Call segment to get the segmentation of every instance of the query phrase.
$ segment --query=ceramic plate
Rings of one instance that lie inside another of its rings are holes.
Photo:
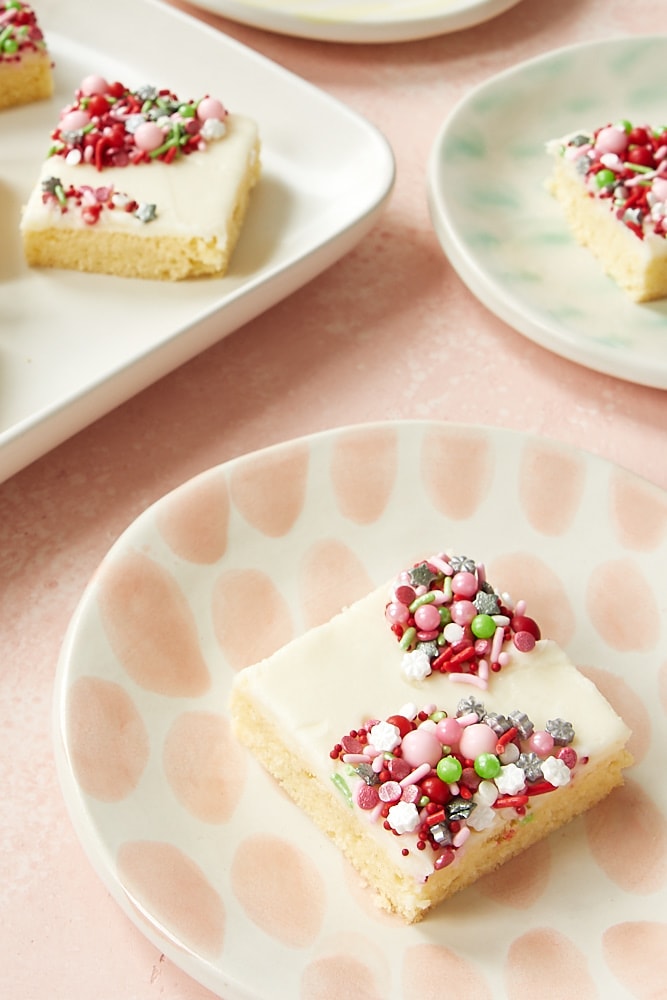
[[[497,76],[470,93],[448,118],[435,141],[427,174],[432,221],[446,255],[473,293],[499,317],[542,346],[587,367],[645,385],[667,389],[667,302],[634,305],[604,273],[592,256],[572,240],[559,209],[544,186],[552,165],[544,150],[547,139],[622,118],[645,123],[663,123],[665,102],[654,84],[667,60],[667,37],[616,39],[557,50]]]
[[[442,34],[470,27],[496,16],[516,5],[520,0],[370,0],[354,3],[349,0],[198,0],[198,6],[246,24],[280,33],[333,42],[360,43],[383,43],[408,41]]]
[[[393,184],[394,160],[388,144],[373,126],[321,91],[221,33],[154,0],[114,0],[113,15],[101,20],[87,0],[42,0],[39,14],[55,60],[56,93],[52,100],[2,112],[3,140],[0,192],[5,227],[0,252],[0,479],[8,476],[125,399],[234,330],[314,277],[350,249],[373,224]],[[83,77],[92,72],[138,86],[150,82],[193,97],[212,90],[232,109],[245,112],[258,120],[263,143],[263,176],[253,195],[242,235],[226,277],[174,283],[142,281],[54,270],[29,270],[24,262],[18,232],[21,205],[27,200],[59,111]]]
[[[667,579],[667,496],[656,488],[594,457],[538,438],[478,427],[408,422],[360,426],[323,433],[233,460],[188,482],[143,513],[114,544],[85,593],[64,642],[55,689],[56,753],[64,794],[81,840],[110,892],[150,940],[193,977],[229,1000],[305,1000],[342,995],[407,1000],[443,995],[433,983],[453,982],[452,994],[464,1000],[534,997],[661,996],[667,890],[667,787],[662,776],[667,705]],[[530,611],[597,684],[632,728],[635,761],[626,786],[589,814],[409,928],[377,910],[339,854],[232,739],[225,705],[235,673],[396,573],[416,553],[445,548],[485,560],[495,586],[529,598]]]

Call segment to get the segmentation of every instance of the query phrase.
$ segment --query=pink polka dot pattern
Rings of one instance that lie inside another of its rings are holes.
[[[592,622],[606,642],[612,647],[624,652],[634,651],[647,652],[656,648],[660,633],[660,610],[655,600],[650,583],[631,559],[621,558],[600,565],[591,577],[587,597],[587,610]],[[619,591],[623,596],[619,601]]]
[[[539,531],[546,535],[562,535],[569,527],[578,510],[585,482],[585,463],[583,457],[558,446],[544,442],[535,442],[526,446],[523,453],[519,483],[521,504],[530,523]]]
[[[626,784],[585,815],[585,826],[593,857],[614,883],[628,893],[645,895],[655,893],[667,885],[667,821],[650,796],[650,790],[646,790],[631,778],[626,778]]]
[[[667,897],[667,788],[654,777],[663,771],[662,735],[667,714],[666,498],[645,483],[566,447],[506,431],[416,422],[345,428],[233,460],[192,480],[148,509],[117,541],[87,589],[66,641],[56,686],[57,755],[68,805],[84,844],[122,908],[170,958],[221,997],[250,996],[310,1000],[348,994],[358,1000],[435,1000],[452,981],[459,1000],[563,1000],[601,1000],[609,982],[637,998],[658,997],[662,982],[654,971],[663,954]],[[491,583],[527,603],[542,632],[563,644],[634,730],[630,745],[636,761],[624,787],[587,814],[409,928],[379,908],[349,864],[234,740],[225,706],[234,674],[355,600],[409,562],[441,548],[484,560]],[[585,885],[586,906],[572,906]],[[270,955],[270,962],[248,961],[248,955]]]
[[[229,571],[218,578],[212,590],[211,611],[216,637],[222,651],[233,669],[238,670],[270,654],[293,637],[293,629],[289,605],[268,576],[259,570],[249,570]]]
[[[493,994],[487,981],[475,968],[472,963],[444,945],[425,943],[406,947],[402,973],[402,995],[405,1000],[443,1000],[443,984],[455,984],[454,992],[457,1000],[491,1000]]]
[[[571,1000],[599,1000],[599,993],[590,972],[586,954],[566,936],[550,928],[537,928],[526,933],[514,941],[509,951],[505,972],[506,994],[514,1000],[533,1000],[537,995],[542,1000],[562,1000],[567,997]]]
[[[309,450],[307,444],[293,444],[267,452],[260,452],[256,456],[242,462],[233,469],[230,480],[232,497],[236,507],[251,525],[264,534],[271,537],[281,537],[288,533],[303,509],[309,460]]]
[[[665,956],[667,952],[667,923],[651,921],[621,922],[609,928],[603,935],[603,944],[605,960],[616,979],[628,992],[629,996],[642,1000],[661,1000],[665,995]]]
[[[389,499],[397,474],[397,436],[392,428],[374,426],[364,431],[341,434],[333,449],[331,470],[333,491],[343,515],[358,524],[371,524],[380,518]],[[363,489],[359,488],[359,480],[363,481]]]
[[[156,513],[156,524],[168,545],[183,559],[202,564],[216,563],[226,551],[230,504],[225,475],[207,475],[194,482],[191,490],[174,492],[166,497]]]
[[[443,426],[434,428],[425,434],[421,456],[421,474],[423,485],[435,509],[456,521],[469,519],[479,506],[490,488],[493,472],[493,459],[487,436],[483,431]]]
[[[653,551],[667,538],[667,500],[663,494],[650,485],[620,470],[616,470],[612,475],[610,497],[612,516],[620,542],[625,548],[641,551]]]
[[[109,681],[94,677],[81,677],[71,685],[68,700],[68,735],[73,767],[78,781],[87,794],[104,802],[116,802],[126,797],[136,788],[148,760],[149,740],[145,724],[130,697],[122,687]]]
[[[537,843],[523,854],[504,865],[494,873],[486,876],[477,883],[478,892],[504,906],[516,909],[526,909],[534,906],[546,890],[552,873],[550,841],[546,840]]]
[[[222,900],[198,866],[180,850],[168,843],[135,841],[123,843],[118,854],[118,868],[124,879],[127,889],[141,907],[150,909],[158,921],[174,928],[188,946],[195,948],[210,959],[216,957],[222,951],[225,929],[225,912]]]
[[[314,941],[320,931],[325,909],[324,883],[316,865],[299,849],[283,839],[268,835],[253,835],[241,841],[234,858],[231,872],[233,889],[248,917],[269,936],[293,948],[305,948]]]
[[[554,571],[539,558],[528,552],[520,552],[493,559],[488,566],[488,577],[497,588],[502,583],[502,590],[508,592],[515,601],[521,599],[527,600],[527,613],[538,622],[542,635],[553,638],[565,647],[571,639],[575,617],[568,594],[562,581]]]
[[[334,539],[316,544],[306,555],[301,573],[300,588],[300,606],[303,612],[305,626],[310,628],[328,620],[344,606],[361,597],[372,589],[373,582],[354,552]]]
[[[371,971],[362,962],[345,954],[340,954],[317,959],[306,966],[301,979],[300,1000],[328,1000],[335,996],[361,998],[365,1000],[382,1000],[386,994],[378,989]]]
[[[224,823],[233,813],[243,791],[247,769],[247,757],[233,737],[227,718],[210,712],[185,712],[174,721],[165,741],[163,763],[165,775],[179,801],[189,813],[207,823]]]
[[[129,551],[121,557],[110,562],[99,584],[98,604],[107,635],[119,661],[135,682],[146,689],[172,697],[193,697],[206,692],[210,682],[208,669],[202,655],[193,614],[178,583],[169,572],[152,559],[137,552]]]

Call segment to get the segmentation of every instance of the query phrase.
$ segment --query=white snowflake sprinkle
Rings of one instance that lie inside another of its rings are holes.
[[[419,812],[414,804],[401,801],[389,809],[387,818],[390,825],[398,834],[402,834],[412,832],[419,826],[420,822]]]
[[[391,752],[400,744],[401,738],[399,729],[394,725],[384,721],[380,721],[372,727],[369,733],[369,744],[380,752]]]
[[[427,676],[431,674],[431,666],[429,657],[422,649],[416,649],[403,655],[401,666],[402,670],[407,679],[413,681],[423,681]]]
[[[525,772],[513,762],[501,768],[501,772],[494,780],[498,789],[501,794],[515,795],[522,791],[525,787]]]
[[[558,787],[568,784],[571,778],[571,771],[564,761],[556,757],[548,757],[542,764],[542,772],[545,779],[551,784]]]

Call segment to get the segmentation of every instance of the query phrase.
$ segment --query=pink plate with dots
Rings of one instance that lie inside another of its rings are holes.
[[[397,422],[342,428],[249,454],[201,474],[148,508],[114,544],[86,589],[64,641],[55,688],[55,744],[62,789],[81,842],[106,886],[142,933],[188,974],[227,1000],[304,1000],[340,996],[408,1000],[441,996],[446,982],[459,1000],[644,998],[664,996],[664,953],[667,932],[667,788],[661,779],[667,714],[667,494],[617,466],[561,444],[505,430],[427,422]],[[558,640],[630,724],[635,761],[624,786],[597,808],[433,912],[420,924],[408,927],[376,909],[346,862],[235,742],[230,732],[226,703],[233,674],[394,575],[413,555],[446,547],[484,560],[497,587],[526,597],[544,632]]]

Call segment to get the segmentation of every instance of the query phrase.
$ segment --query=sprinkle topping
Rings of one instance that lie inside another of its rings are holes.
[[[126,194],[117,191],[111,186],[94,188],[88,185],[77,187],[71,185],[65,188],[58,177],[49,177],[42,182],[42,200],[45,205],[64,214],[71,210],[78,211],[84,223],[91,226],[98,222],[103,213],[115,210],[132,214],[140,223],[147,223],[156,218],[157,213],[155,204],[139,203]]]
[[[42,32],[38,25],[35,13],[31,6],[18,0],[5,0],[4,4],[0,1],[0,63],[4,61],[17,61],[24,54],[31,51],[46,51],[46,45]]]
[[[410,843],[417,851],[431,850],[435,871],[452,863],[471,835],[491,827],[500,818],[514,817],[515,825],[527,815],[534,796],[550,793],[570,782],[579,759],[571,744],[575,735],[571,724],[561,719],[549,720],[539,731],[522,711],[513,711],[507,716],[486,712],[484,705],[471,698],[460,700],[454,717],[430,705],[419,711],[410,705],[385,720],[371,719],[361,728],[343,736],[329,754],[334,764],[332,779],[350,807],[362,810],[374,821],[382,821],[387,832],[400,837],[412,836]],[[557,729],[568,744],[557,745],[550,734]],[[521,730],[510,721],[516,717],[522,721]],[[401,854],[410,854],[410,848],[404,847]]]
[[[404,654],[401,666],[406,677],[413,681],[422,681],[434,672],[446,673],[452,681],[467,683],[483,690],[488,686],[489,671],[498,672],[509,659],[503,645],[510,639],[520,651],[529,652],[541,636],[537,622],[525,614],[525,602],[513,606],[508,596],[498,594],[486,580],[483,566],[466,556],[451,556],[442,552],[401,573],[394,583],[392,596],[385,608],[385,617]]]
[[[49,156],[62,156],[69,166],[88,162],[101,171],[105,168],[145,164],[158,160],[168,164],[180,157],[205,150],[210,142],[218,141],[225,135],[228,112],[219,100],[206,96],[197,101],[182,101],[169,90],[146,86],[132,90],[119,82],[109,83],[100,76],[90,76],[84,79],[75,93],[75,100],[62,110],[58,124],[51,134],[53,141]]]
[[[573,162],[583,178],[590,196],[607,205],[610,212],[641,240],[651,233],[667,238],[667,127],[636,126],[625,120],[614,124],[608,124],[591,132],[581,132],[565,137],[555,144],[560,155]]]

